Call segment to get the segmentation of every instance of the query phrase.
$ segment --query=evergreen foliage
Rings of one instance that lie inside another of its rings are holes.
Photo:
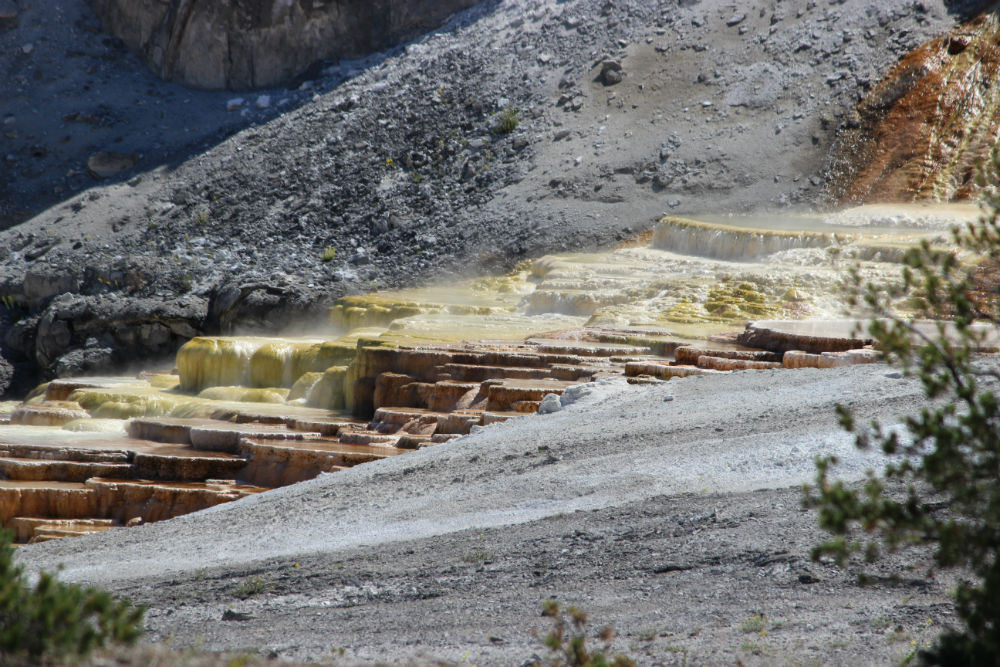
[[[874,316],[867,328],[888,361],[901,367],[905,374],[919,378],[928,401],[919,413],[904,418],[904,430],[857,424],[848,408],[837,406],[843,428],[854,433],[859,449],[880,448],[889,458],[880,476],[871,471],[861,489],[832,478],[835,456],[819,458],[816,488],[806,488],[805,504],[819,509],[819,525],[834,536],[814,549],[813,558],[832,557],[841,565],[858,553],[871,563],[884,553],[919,544],[931,546],[937,566],[958,569],[963,579],[956,591],[956,612],[963,626],[946,631],[934,646],[918,656],[927,664],[997,665],[1000,648],[1000,403],[997,393],[1000,363],[978,351],[995,347],[1000,328],[1000,225],[1000,199],[995,188],[987,194],[981,220],[953,233],[956,249],[940,249],[926,242],[906,254],[901,287],[891,289],[864,283],[854,273],[851,305],[866,305]],[[903,496],[886,492],[890,480],[906,488]],[[987,173],[995,184],[1000,164],[995,156]],[[911,311],[906,319],[893,314],[899,303]]]
[[[22,568],[14,564],[14,550],[10,533],[0,530],[0,664],[36,663],[43,658],[82,657],[109,641],[133,644],[142,632],[144,609],[115,599],[107,592],[58,582],[51,574],[42,573],[33,587],[28,584]]]

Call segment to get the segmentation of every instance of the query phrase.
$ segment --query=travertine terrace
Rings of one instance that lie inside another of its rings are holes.
[[[861,212],[840,215],[835,222],[775,219],[767,230],[734,218],[727,224],[666,217],[653,231],[651,244],[630,243],[610,253],[543,257],[508,275],[451,286],[344,298],[329,310],[326,334],[307,337],[205,337],[192,339],[177,353],[175,369],[146,370],[137,377],[59,379],[42,386],[22,405],[9,405],[9,425],[0,430],[0,521],[23,541],[37,541],[165,519],[356,465],[443,443],[494,423],[574,400],[575,385],[623,375],[632,383],[656,383],[690,375],[777,368],[826,367],[875,361],[878,355],[844,323],[785,324],[781,321],[834,316],[839,275],[846,261],[859,262],[865,275],[890,281],[903,248],[920,238],[944,242],[942,231],[886,229],[884,219]]]

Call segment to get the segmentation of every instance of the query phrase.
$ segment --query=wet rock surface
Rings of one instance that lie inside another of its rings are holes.
[[[749,324],[744,332],[721,332],[748,313],[805,313],[828,296],[831,273],[838,268],[816,266],[814,241],[824,233],[803,237],[792,230],[769,262],[760,262],[752,228],[712,225],[666,217],[658,226],[687,230],[677,249],[653,234],[661,249],[633,244],[606,254],[548,256],[505,275],[439,287],[345,297],[329,308],[327,334],[309,337],[197,336],[184,344],[163,372],[147,365],[137,378],[72,378],[113,362],[112,354],[127,344],[136,356],[155,357],[158,348],[191,334],[190,311],[202,316],[206,304],[190,297],[184,308],[156,311],[157,320],[143,321],[125,307],[135,303],[107,297],[58,296],[19,342],[52,359],[60,378],[41,386],[9,414],[10,429],[0,431],[6,457],[0,457],[0,495],[7,499],[0,523],[32,543],[166,519],[254,493],[445,443],[526,414],[555,414],[616,380],[635,385],[661,384],[672,379],[788,368],[829,368],[878,361],[872,349],[841,351],[853,322],[763,321]],[[230,287],[214,310],[231,313],[244,296],[264,293],[263,312],[277,311],[289,298],[279,282]],[[695,278],[677,270],[677,264],[742,270],[736,285],[731,275],[694,290]],[[697,259],[677,253],[684,248],[707,249],[691,233],[711,236],[710,256],[725,255],[730,244],[745,248],[743,262]],[[882,275],[896,266],[872,260],[857,266],[861,276]],[[110,327],[121,339],[108,344],[88,335],[93,327]],[[809,273],[796,270],[802,255],[813,263]],[[801,290],[790,303],[783,280]],[[768,349],[738,348],[746,339]]]

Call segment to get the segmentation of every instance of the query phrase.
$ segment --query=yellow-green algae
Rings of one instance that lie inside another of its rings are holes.
[[[22,402],[18,401],[0,401],[0,416],[5,416],[9,417],[14,410],[22,405]]]
[[[235,400],[222,400],[160,390],[150,386],[148,382],[137,380],[130,384],[124,384],[109,388],[85,388],[74,391],[70,397],[95,418],[116,419],[127,419],[133,417],[156,417],[163,416],[193,418],[208,418],[247,409],[247,403]],[[253,409],[255,413],[278,416],[297,414],[308,417],[326,414],[325,410],[317,410],[302,406],[293,407],[284,402],[254,403]]]
[[[303,374],[293,387],[287,398],[288,402],[297,401],[312,407],[334,410],[345,410],[345,380],[349,370],[349,366],[334,366],[321,373],[312,372]]]
[[[181,390],[192,392],[213,386],[291,387],[303,373],[321,371],[330,366],[349,362],[354,353],[354,344],[348,341],[313,339],[290,339],[247,337],[197,337],[183,345],[176,356]]]
[[[323,373],[315,372],[308,372],[301,375],[291,388],[286,398],[289,402],[294,401],[305,401],[309,393],[323,375]]]
[[[376,292],[364,295],[343,297],[329,310],[328,321],[336,329],[347,331],[364,327],[387,327],[395,321],[415,316],[426,315],[484,316],[515,311],[521,292],[530,288],[524,281],[522,272],[493,280],[470,281],[447,287],[443,286],[385,292]]]
[[[320,372],[331,366],[349,363],[355,356],[355,344],[329,341],[315,344],[271,343],[259,347],[250,358],[250,385],[257,387],[292,387],[301,375],[308,372]]]
[[[707,298],[700,304],[688,298],[679,301],[662,315],[665,321],[690,324],[705,322],[736,322],[754,319],[774,319],[782,316],[785,310],[778,304],[770,302],[758,286],[747,281],[734,284],[726,282],[710,287]]]
[[[163,390],[174,390],[179,388],[180,384],[180,379],[178,375],[168,374],[160,374],[149,377],[147,380],[152,387]]]

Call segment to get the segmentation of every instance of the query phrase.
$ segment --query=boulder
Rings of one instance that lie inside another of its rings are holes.
[[[611,60],[607,60],[602,63],[601,68],[600,78],[603,83],[608,86],[620,83],[624,78],[624,73],[620,62]]]
[[[138,153],[125,153],[101,151],[93,154],[88,159],[86,165],[89,172],[92,176],[99,179],[110,178],[131,169],[136,165],[140,158]]]
[[[29,307],[33,310],[37,309],[49,299],[67,292],[77,292],[80,286],[80,280],[70,271],[47,268],[33,269],[28,271],[25,275],[22,288],[24,297],[28,302]]]
[[[267,281],[228,282],[217,287],[211,294],[208,305],[207,329],[224,334],[233,332],[237,326],[246,331],[274,331],[286,328],[288,324],[312,311],[319,305],[324,295],[284,276],[273,276]]]
[[[92,338],[82,347],[75,348],[57,358],[52,366],[52,373],[59,378],[74,377],[103,372],[115,366],[114,352],[111,347],[104,345]]]
[[[224,0],[160,0],[156,2],[136,2],[132,0],[88,0],[107,31],[120,38],[162,78],[198,88],[236,90],[272,86],[289,81],[319,60],[355,57],[380,50],[437,27],[453,12],[475,5],[479,0],[335,0],[327,3],[310,0],[248,0],[237,3]]]
[[[15,374],[15,369],[13,364],[1,355],[0,358],[0,396],[3,396],[11,386],[14,380]]]
[[[33,357],[44,374],[77,375],[83,372],[104,372],[128,360],[171,356],[183,342],[202,333],[207,305],[204,299],[190,295],[166,301],[149,298],[127,298],[112,294],[86,296],[63,294],[52,301],[37,320],[33,349],[25,349],[21,352]],[[15,342],[21,347],[29,347],[31,338],[29,330],[20,331]]]

